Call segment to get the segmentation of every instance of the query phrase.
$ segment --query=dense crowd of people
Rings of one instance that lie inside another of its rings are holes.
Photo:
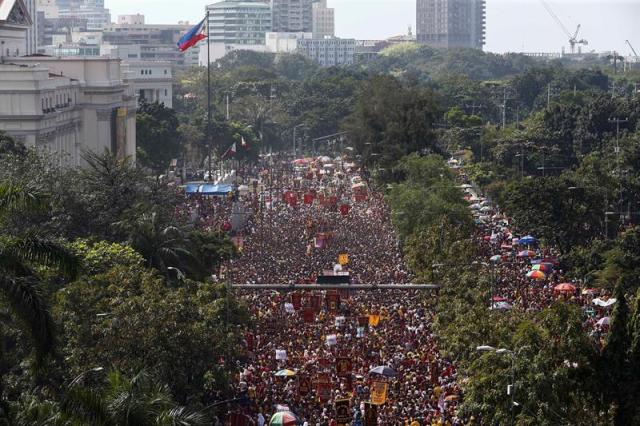
[[[514,308],[532,311],[539,311],[549,306],[559,299],[580,306],[583,310],[585,319],[584,324],[585,331],[592,337],[597,346],[602,347],[609,325],[609,316],[616,302],[607,291],[586,288],[581,280],[569,280],[566,273],[561,269],[558,260],[560,253],[553,247],[542,248],[535,237],[529,236],[518,238],[510,226],[510,220],[488,200],[479,196],[473,188],[466,188],[468,200],[476,218],[477,226],[476,239],[479,251],[479,260],[487,265],[493,282],[491,308],[496,309],[510,309]]]
[[[249,424],[265,425],[276,411],[289,410],[307,425],[336,425],[337,421],[334,403],[347,398],[350,406],[350,425],[362,425],[375,389],[383,382],[387,388],[384,403],[377,406],[375,416],[379,425],[466,425],[475,423],[474,418],[462,419],[457,416],[457,404],[463,398],[455,365],[441,354],[431,330],[433,298],[416,290],[324,291],[299,291],[291,293],[262,290],[242,290],[240,296],[244,299],[254,321],[252,327],[246,330],[247,359],[234,384],[241,404],[234,405],[227,420],[240,417]],[[341,159],[318,158],[279,163],[275,174],[272,159],[267,170],[265,163],[253,170],[258,183],[241,199],[254,212],[241,227],[232,229],[232,203],[230,199],[191,198],[187,211],[206,229],[220,229],[231,232],[236,239],[241,255],[227,265],[225,280],[238,284],[314,284],[320,274],[350,273],[351,283],[411,283],[412,275],[404,263],[387,204],[381,194],[371,190],[358,167]],[[541,249],[534,238],[518,239],[507,217],[467,183],[462,181],[477,224],[477,262],[484,264],[493,279],[491,309],[541,310],[559,298],[580,305],[585,311],[585,328],[598,343],[607,330],[607,317],[615,301],[605,294],[582,288],[581,282],[565,282],[565,274],[558,266],[558,253],[552,248]],[[391,373],[380,375],[371,371],[377,367],[387,367]],[[338,264],[339,255],[348,255],[348,261]],[[533,277],[526,275],[535,270],[539,273]]]

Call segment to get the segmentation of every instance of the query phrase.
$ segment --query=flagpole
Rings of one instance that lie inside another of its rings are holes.
[[[207,95],[208,93],[207,102],[207,127],[208,153],[208,162],[209,180],[213,182],[212,171],[212,150],[211,123],[212,118],[211,101],[211,74],[210,67],[211,69],[210,52],[210,12],[208,9],[206,14],[207,36]]]

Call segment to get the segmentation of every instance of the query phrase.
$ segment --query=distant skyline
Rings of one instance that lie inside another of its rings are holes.
[[[560,52],[562,45],[569,52],[568,39],[562,30],[546,11],[539,0],[487,0],[487,33],[485,51],[498,52]],[[589,40],[589,46],[583,47],[583,51],[605,51],[616,50],[625,55],[632,53],[624,41],[629,40],[640,53],[640,0],[609,0],[591,1],[569,0],[546,0],[571,33],[579,24],[583,25],[579,37]],[[395,35],[407,33],[409,25],[415,31],[415,0],[328,0],[328,6],[335,8],[336,33],[338,37],[365,39],[382,39]],[[110,9],[114,22],[117,15],[140,13],[145,15],[148,23],[175,23],[180,20],[188,20],[194,23],[202,19],[205,5],[216,1],[182,0],[178,3],[174,0],[105,0],[105,7]]]

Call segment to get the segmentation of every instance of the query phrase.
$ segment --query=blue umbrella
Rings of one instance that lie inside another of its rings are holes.
[[[530,235],[529,235],[519,239],[519,243],[524,245],[528,245],[535,244],[537,241],[538,240],[534,237]]]

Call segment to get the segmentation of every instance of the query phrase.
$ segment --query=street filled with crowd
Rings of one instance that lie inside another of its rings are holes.
[[[345,415],[336,408],[347,400],[349,425],[459,425],[476,424],[476,418],[458,418],[457,407],[463,396],[455,364],[441,354],[431,328],[434,316],[433,301],[437,295],[413,290],[379,290],[361,291],[337,290],[284,292],[244,289],[239,291],[253,319],[252,326],[245,331],[247,356],[235,382],[239,403],[230,407],[229,419],[243,418],[261,426],[279,414],[292,412],[301,424],[316,425],[346,424]],[[202,213],[201,224],[231,232],[241,254],[222,269],[219,279],[238,284],[311,284],[322,275],[349,276],[351,284],[410,284],[413,278],[403,259],[384,196],[371,188],[361,168],[340,158],[298,159],[277,172],[257,167],[255,185],[239,198],[252,212],[240,226],[232,228],[230,201],[198,201],[192,211]],[[488,310],[541,310],[558,299],[580,305],[585,313],[585,328],[598,346],[607,330],[609,313],[616,301],[607,294],[584,288],[580,282],[569,282],[559,267],[558,252],[552,247],[542,248],[534,236],[519,237],[504,214],[469,183],[460,181],[476,223],[477,258],[469,260],[482,264],[492,278],[492,290]]]

